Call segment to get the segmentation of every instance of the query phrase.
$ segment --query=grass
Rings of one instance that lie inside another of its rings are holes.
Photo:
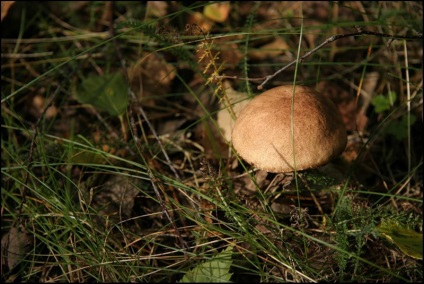
[[[228,279],[235,282],[313,282],[318,281],[417,282],[423,280],[422,261],[379,230],[380,224],[393,223],[394,230],[413,240],[411,232],[422,233],[422,49],[420,41],[395,41],[387,48],[387,39],[369,36],[342,39],[326,46],[300,64],[281,73],[265,85],[267,89],[286,83],[309,85],[327,93],[339,106],[348,128],[349,144],[341,157],[324,168],[298,173],[292,183],[287,176],[253,171],[224,141],[216,115],[228,102],[220,75],[237,76],[241,80],[230,80],[233,89],[248,97],[259,93],[255,87],[262,82],[241,79],[267,77],[336,33],[351,33],[355,24],[377,32],[402,35],[422,32],[422,6],[414,2],[284,3],[232,3],[228,21],[213,24],[209,35],[198,29],[202,21],[186,30],[187,21],[201,15],[207,2],[195,2],[191,4],[161,2],[167,9],[163,14],[159,5],[117,1],[114,7],[105,2],[92,2],[79,6],[70,2],[56,2],[31,5],[17,2],[10,11],[3,24],[12,27],[2,34],[2,280],[29,282],[173,282],[181,280],[191,270],[197,280],[201,263],[215,279]],[[100,79],[116,73],[125,74],[128,91]],[[232,247],[230,269],[219,268],[220,253]],[[277,37],[286,42],[287,50],[280,53],[280,47],[263,47]],[[94,100],[82,103],[78,96],[92,94],[97,94]],[[126,105],[124,113],[116,113],[115,104]],[[26,229],[12,236],[11,230],[19,225]],[[113,13],[114,29],[110,27],[109,11]],[[115,96],[112,101],[102,98],[106,93]],[[83,83],[93,87],[81,90]]]

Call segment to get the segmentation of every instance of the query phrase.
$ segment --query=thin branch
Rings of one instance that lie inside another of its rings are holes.
[[[236,76],[218,76],[215,78],[220,79],[226,78],[229,79],[236,79],[252,81],[260,81],[264,80],[257,88],[258,90],[262,90],[264,85],[271,80],[277,75],[284,71],[298,62],[302,64],[303,60],[315,53],[320,49],[330,43],[343,38],[354,36],[358,36],[367,35],[380,37],[385,38],[390,38],[387,44],[389,46],[393,41],[397,39],[412,40],[416,40],[423,39],[422,33],[416,36],[398,35],[393,35],[376,32],[369,31],[357,26],[356,28],[356,32],[347,34],[340,34],[332,36],[313,49],[308,52],[298,59],[291,62],[271,75],[266,76],[261,78],[245,78],[243,79]]]
[[[408,173],[412,172],[411,171],[411,85],[409,73],[408,54],[405,40],[404,42],[405,64],[405,77],[406,81],[407,101],[407,151],[408,169]],[[410,191],[410,181],[409,183],[408,181],[407,186],[406,194],[409,195]]]

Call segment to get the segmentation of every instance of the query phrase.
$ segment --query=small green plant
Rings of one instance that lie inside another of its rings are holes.
[[[390,119],[387,124],[386,129],[385,127],[385,132],[395,138],[399,141],[406,139],[408,135],[408,129],[414,124],[416,120],[416,116],[413,114],[409,114],[409,119],[407,115],[402,115],[400,119]],[[388,92],[388,95],[378,95],[372,98],[371,103],[374,107],[375,112],[379,114],[385,114],[390,110],[394,109],[395,105],[397,101],[397,96],[395,92]]]
[[[389,110],[393,107],[397,99],[397,96],[395,92],[389,92],[386,96],[384,95],[376,95],[376,96],[372,98],[371,103],[374,107],[376,112],[379,113]]]
[[[177,283],[218,283],[229,282],[232,275],[230,272],[230,268],[232,263],[231,259],[233,247],[234,246],[230,245],[221,252],[210,259],[199,264],[191,270],[185,273],[182,279]]]
[[[380,206],[374,209],[370,208],[367,204],[350,196],[343,196],[339,201],[334,215],[329,222],[329,228],[334,229],[336,233],[334,239],[341,250],[336,253],[337,262],[339,266],[339,281],[345,281],[347,276],[346,269],[353,267],[356,272],[359,267],[359,263],[351,258],[346,252],[353,252],[358,255],[369,249],[367,246],[367,238],[372,237],[377,240],[382,237],[399,247],[402,252],[407,255],[418,259],[422,259],[423,250],[422,241],[423,235],[414,230],[421,222],[418,216],[408,215],[397,212],[389,208]]]
[[[408,116],[404,115],[400,120],[393,120],[388,123],[387,128],[386,130],[387,134],[391,135],[394,137],[399,141],[401,141],[405,140],[408,136],[408,130],[416,121],[416,116],[412,114],[411,114],[408,122]]]
[[[118,116],[123,114],[127,108],[129,102],[128,89],[128,85],[122,73],[116,73],[112,74],[106,74],[101,76],[97,75],[91,75],[84,79],[75,92],[75,97],[82,103],[91,105],[100,111],[104,111],[113,116]]]

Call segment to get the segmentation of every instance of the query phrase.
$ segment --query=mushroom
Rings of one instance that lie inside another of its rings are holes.
[[[232,139],[233,147],[242,158],[255,167],[272,173],[289,172],[322,166],[340,154],[345,148],[347,141],[346,129],[336,107],[328,98],[308,87],[296,86],[293,95],[293,86],[288,85],[273,88],[255,97],[240,113],[235,123],[232,133]]]

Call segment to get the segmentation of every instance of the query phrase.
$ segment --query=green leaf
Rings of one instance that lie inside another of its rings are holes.
[[[74,148],[74,146],[72,149],[69,155],[69,162],[73,164],[102,164],[106,161],[104,157],[100,152],[95,150],[95,146],[89,141],[84,137],[80,135],[78,135],[75,139],[76,142],[85,145],[89,146],[92,148],[91,150]]]
[[[423,234],[410,229],[400,225],[395,222],[388,220],[390,221],[384,221],[376,228],[378,233],[384,237],[390,242],[398,246],[402,252],[414,258],[419,259],[423,259]]]
[[[408,120],[406,115],[404,116],[403,116],[401,121],[392,121],[388,124],[387,129],[387,133],[393,135],[396,139],[400,141],[406,138],[407,138],[408,132]],[[414,124],[416,120],[416,118],[412,113],[410,116],[410,125]]]
[[[99,153],[83,150],[76,153],[72,156],[70,158],[69,162],[73,164],[100,164],[104,163],[105,160],[101,154]]]
[[[101,76],[91,76],[84,80],[79,87],[77,92],[76,97],[79,102],[91,105],[100,111],[105,111],[114,116],[120,115],[124,113],[129,103],[128,94],[128,85],[124,77],[121,73],[114,73]]]
[[[389,110],[392,105],[396,102],[397,97],[395,92],[390,92],[386,95],[388,96],[380,95],[378,95],[372,98],[371,103],[374,107],[376,112],[379,113],[383,112],[384,111]]]
[[[204,262],[198,265],[193,269],[187,272],[179,282],[180,283],[218,283],[229,282],[232,275],[229,271],[232,261],[231,259],[233,246],[231,245],[224,250],[218,254],[210,260]]]

